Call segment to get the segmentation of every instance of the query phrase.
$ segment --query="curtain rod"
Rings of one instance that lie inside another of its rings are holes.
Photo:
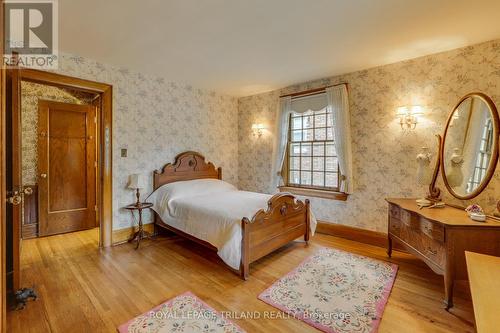
[[[336,84],[323,87],[319,88],[312,89],[298,92],[282,95],[281,94],[280,98],[285,97],[297,97],[305,95],[312,95],[323,92],[328,88],[337,86],[346,85],[347,87],[347,83],[338,83],[340,84]]]

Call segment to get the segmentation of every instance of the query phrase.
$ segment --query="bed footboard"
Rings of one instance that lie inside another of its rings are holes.
[[[242,219],[242,253],[240,269],[240,274],[242,278],[246,280],[249,274],[249,264],[294,240],[303,236],[307,244],[310,232],[309,223],[309,200],[305,200],[305,203],[298,199],[290,193],[280,193],[273,196],[268,202],[268,208],[259,210],[251,219],[245,218]]]

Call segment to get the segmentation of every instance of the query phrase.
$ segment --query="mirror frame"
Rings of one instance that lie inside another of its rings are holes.
[[[462,97],[449,114],[446,124],[440,147],[440,168],[443,180],[448,192],[456,198],[462,200],[469,200],[479,195],[484,190],[491,180],[498,164],[499,150],[500,130],[499,126],[500,123],[498,111],[492,99],[486,94],[479,92],[472,92]],[[475,97],[479,98],[488,105],[492,116],[494,137],[492,157],[485,177],[474,191],[464,196],[457,194],[451,187],[446,176],[445,171],[444,150],[447,134],[454,113],[460,104],[469,97]]]

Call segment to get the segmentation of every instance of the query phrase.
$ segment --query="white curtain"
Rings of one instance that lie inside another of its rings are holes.
[[[461,187],[464,191],[467,189],[467,185],[469,181],[474,174],[476,163],[481,150],[481,143],[485,128],[486,125],[489,118],[489,110],[486,104],[485,104],[480,101],[474,101],[473,107],[470,112],[472,112],[468,126],[466,130],[467,136],[465,140],[462,152],[464,163],[463,162],[464,179]]]
[[[282,172],[288,139],[289,117],[291,113],[291,96],[279,98],[280,100],[276,114],[276,125],[273,149],[272,178],[272,190],[276,191],[277,187],[284,185],[284,181],[282,177]]]
[[[352,193],[353,189],[353,173],[352,150],[352,142],[349,106],[347,86],[345,85],[331,87],[326,89],[327,102],[328,106],[327,107],[331,110],[333,117],[333,132],[338,159],[341,182],[340,192]]]

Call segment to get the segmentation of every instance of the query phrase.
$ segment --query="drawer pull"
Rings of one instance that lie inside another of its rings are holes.
[[[429,233],[432,232],[432,228],[428,226],[424,226],[425,231]]]
[[[436,250],[431,249],[433,248],[427,247],[427,251],[433,255],[437,255],[438,251]]]

